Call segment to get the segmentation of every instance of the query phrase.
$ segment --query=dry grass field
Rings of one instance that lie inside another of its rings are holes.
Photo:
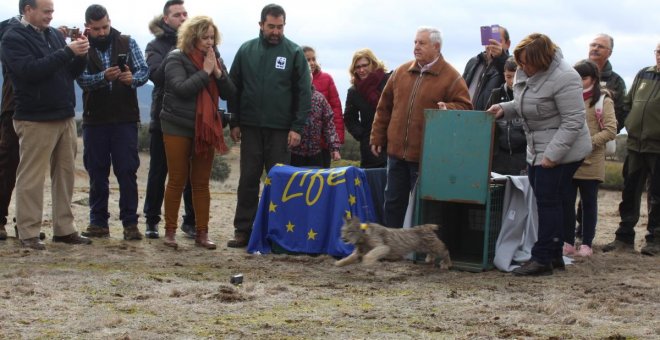
[[[21,249],[11,230],[9,240],[0,242],[0,339],[200,339],[204,338],[253,339],[548,339],[660,339],[660,258],[643,256],[638,253],[601,253],[600,248],[612,239],[618,219],[619,192],[601,191],[599,221],[593,258],[578,260],[565,271],[543,278],[520,278],[496,270],[480,273],[449,271],[407,261],[389,262],[370,268],[359,266],[335,268],[333,258],[326,256],[252,255],[224,246],[231,235],[238,172],[237,149],[228,157],[233,171],[227,183],[213,183],[211,237],[220,245],[215,252],[196,248],[192,240],[179,237],[180,249],[175,251],[164,246],[161,240],[123,241],[117,212],[118,190],[114,181],[111,197],[111,239],[98,240],[91,246],[68,246],[46,242],[47,251]],[[87,225],[88,210],[84,203],[88,193],[86,173],[79,164],[74,207],[79,231]],[[141,197],[144,193],[149,155],[143,155],[139,176]],[[243,272],[245,282],[237,287],[229,283],[230,276]],[[646,220],[643,214],[636,245],[637,251],[641,247]],[[44,230],[49,240],[52,235],[47,206]]]

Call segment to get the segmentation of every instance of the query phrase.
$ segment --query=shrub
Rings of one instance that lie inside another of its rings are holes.
[[[211,171],[211,180],[223,182],[227,180],[231,171],[231,167],[224,157],[219,155],[215,155]]]
[[[75,120],[76,124],[77,137],[81,137],[82,135],[82,119],[77,119]]]
[[[354,139],[351,135],[346,132],[345,137],[344,144],[340,150],[342,159],[349,160],[358,161],[358,164],[361,158],[360,153],[360,146],[359,142]]]
[[[149,124],[144,124],[146,125],[140,125],[138,131],[138,151],[141,152],[145,152],[149,150],[150,146],[150,138],[151,136],[149,130]]]
[[[599,186],[603,189],[614,190],[623,190],[623,182],[622,171],[623,163],[615,161],[605,161],[605,178],[604,182]]]

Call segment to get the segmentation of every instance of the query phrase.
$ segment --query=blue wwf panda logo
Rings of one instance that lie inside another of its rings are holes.
[[[286,57],[277,57],[276,60],[275,67],[276,69],[280,69],[284,70],[286,67]]]

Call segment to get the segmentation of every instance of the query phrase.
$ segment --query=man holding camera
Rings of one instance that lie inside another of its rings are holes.
[[[69,244],[90,244],[91,240],[77,234],[71,204],[75,176],[76,132],[74,117],[75,96],[73,80],[84,70],[89,44],[86,38],[81,37],[67,44],[59,31],[49,25],[53,17],[54,7],[52,0],[19,0],[19,10],[23,16],[18,24],[3,35],[0,53],[3,66],[14,87],[14,127],[19,140],[19,160],[16,185],[16,222],[22,246],[38,250],[45,250],[45,245],[39,238],[43,215],[43,191],[46,172],[49,167],[52,189],[52,215],[53,241]]]
[[[118,182],[120,194],[119,205],[125,240],[141,240],[142,236],[137,227],[138,218],[137,213],[138,200],[137,183],[137,171],[139,164],[137,141],[138,141],[139,110],[136,88],[145,84],[148,80],[149,70],[140,49],[134,40],[111,27],[107,11],[102,5],[90,5],[85,12],[85,25],[90,45],[87,68],[77,80],[83,91],[83,125],[84,165],[89,175],[90,181],[89,203],[90,209],[90,224],[82,236],[93,237],[109,237],[108,212],[109,185],[108,180],[111,164]]]

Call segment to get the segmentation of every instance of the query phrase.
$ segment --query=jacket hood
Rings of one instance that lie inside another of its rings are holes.
[[[20,24],[20,15],[0,22],[0,40],[1,40],[5,33],[11,28],[15,25]]]
[[[150,21],[149,25],[149,29],[152,34],[157,38],[167,37],[176,38],[178,32],[163,22],[163,16],[162,14],[155,17]]]

